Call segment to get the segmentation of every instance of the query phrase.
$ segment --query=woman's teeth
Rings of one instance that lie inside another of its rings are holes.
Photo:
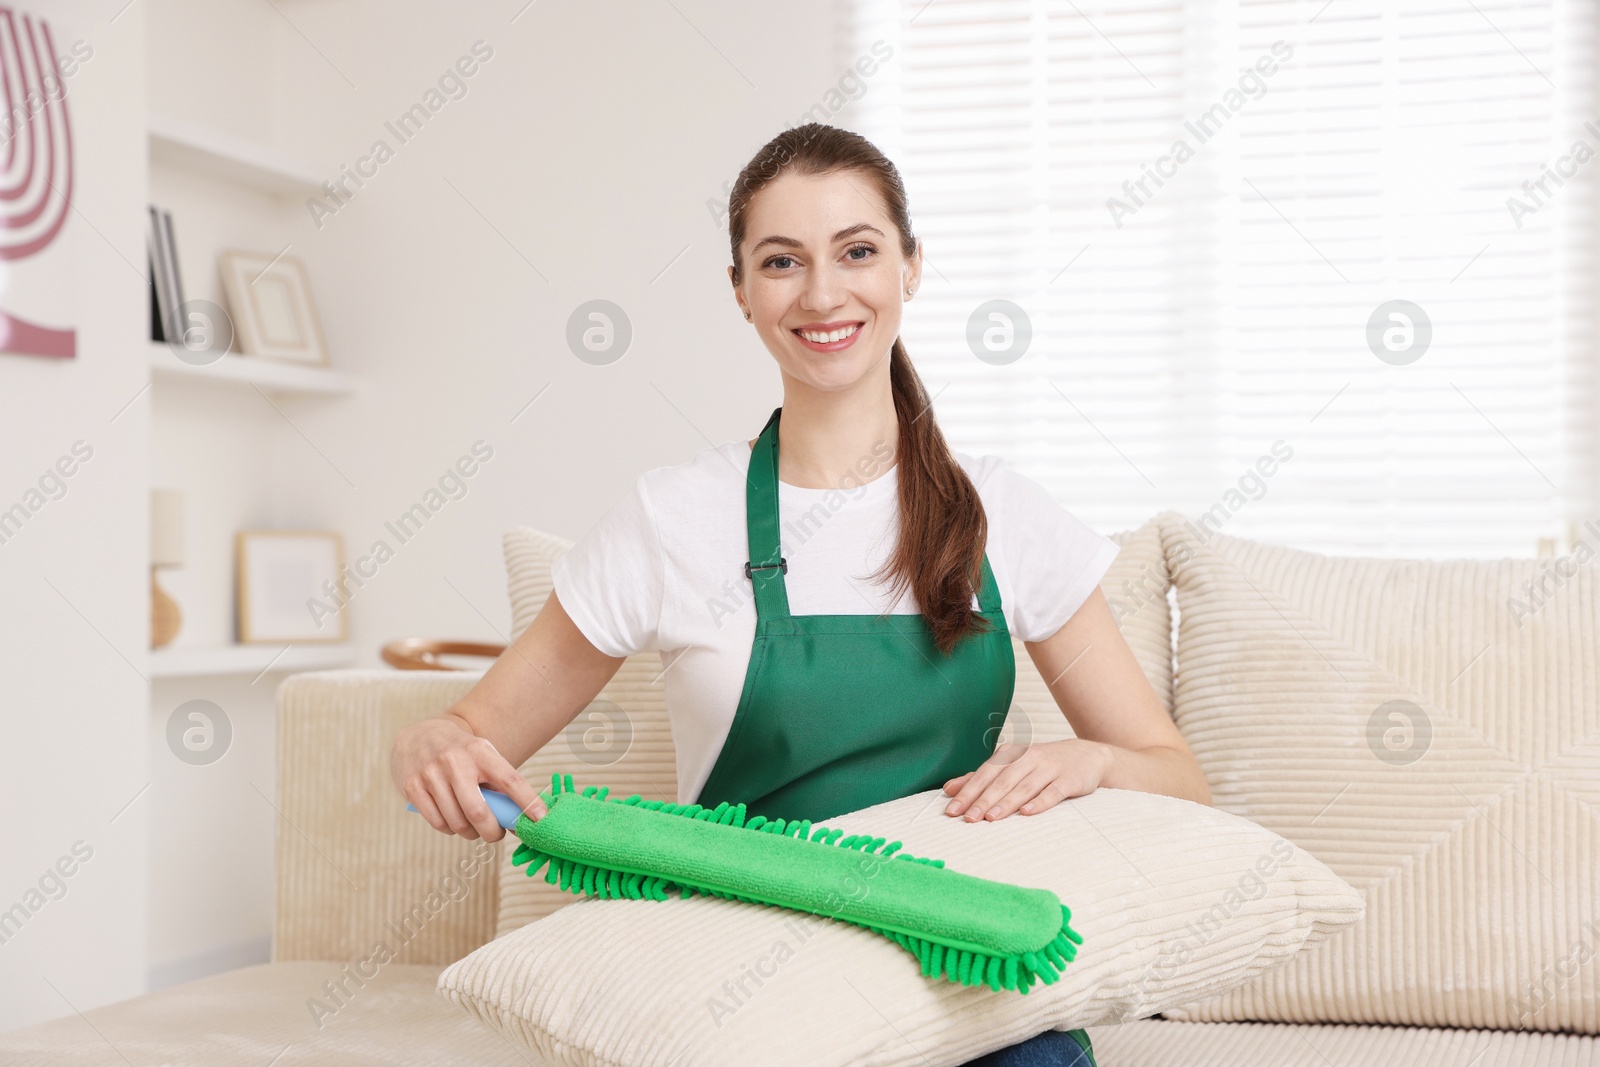
[[[860,325],[853,325],[844,328],[824,333],[809,331],[797,331],[804,338],[814,343],[825,344],[840,340],[850,336],[858,329]]]

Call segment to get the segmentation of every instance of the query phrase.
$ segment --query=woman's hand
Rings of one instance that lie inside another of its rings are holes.
[[[975,770],[946,782],[943,790],[954,797],[945,810],[949,816],[965,815],[967,821],[998,820],[1020,810],[1025,815],[1039,813],[1070,797],[1087,794],[1099,787],[1112,758],[1110,747],[1099,742],[1074,738],[1032,745],[1001,744],[991,757]]]
[[[436,831],[498,842],[505,834],[480,793],[480,782],[508,795],[535,822],[547,812],[537,792],[486,738],[475,736],[461,721],[448,713],[410,725],[398,734],[391,755],[391,772],[396,785]]]

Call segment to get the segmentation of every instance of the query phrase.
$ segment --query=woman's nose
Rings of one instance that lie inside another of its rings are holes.
[[[826,312],[839,305],[838,294],[842,291],[840,281],[828,267],[811,270],[801,296],[802,306],[809,312]]]

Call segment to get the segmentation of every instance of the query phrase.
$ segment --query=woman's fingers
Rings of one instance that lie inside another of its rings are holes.
[[[1048,809],[1054,806],[1066,797],[1066,790],[1060,786],[1058,782],[1052,780],[1043,787],[1034,798],[1025,801],[1019,809],[1024,815],[1031,815]]]
[[[499,753],[491,741],[479,738],[467,746],[476,762],[475,774],[479,780],[487,783],[488,787],[506,795],[531,819],[535,821],[542,817],[546,810],[536,791],[527,782],[516,768]],[[498,840],[501,835],[497,834],[489,840]]]
[[[479,766],[473,756],[461,750],[455,750],[444,757],[457,801],[464,816],[476,832],[475,836],[491,842],[498,841],[505,833],[483,795]]]
[[[450,779],[441,765],[433,764],[423,770],[423,776],[428,786],[429,792],[452,833],[471,839],[477,839],[479,835],[462,811]]]
[[[970,822],[982,819],[984,814],[1032,770],[1034,762],[1027,758],[1026,746],[1005,745],[975,770],[946,809],[951,816],[965,816]],[[1025,751],[1019,752],[1013,750],[1019,747]]]
[[[548,812],[538,794],[516,769],[506,763],[504,769],[494,773],[491,782],[496,789],[510,797],[529,818],[536,822]]]
[[[487,739],[479,737],[442,717],[414,724],[401,732],[391,753],[391,774],[413,806],[438,832],[494,842],[503,839],[505,832],[483,794],[482,782],[510,797],[531,819],[539,819],[548,812],[539,794]]]
[[[996,801],[986,816],[992,820],[997,820],[1008,816],[1030,804],[1036,805],[1026,810],[1029,815],[1037,808],[1037,802],[1043,799],[1047,794],[1059,797],[1053,787],[1054,771],[1047,767],[1040,767],[1017,784]]]
[[[946,782],[943,788],[945,792],[953,795],[958,792],[972,776],[973,772],[967,772],[967,773]]]
[[[952,816],[961,816],[966,812],[971,804],[988,784],[991,779],[999,773],[999,769],[990,764],[986,763],[966,775],[962,784],[946,808],[946,813]]]
[[[420,779],[416,779],[406,785],[403,791],[408,800],[435,830],[448,834],[453,832]]]

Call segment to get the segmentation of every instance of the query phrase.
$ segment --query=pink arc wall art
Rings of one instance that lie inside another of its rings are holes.
[[[62,236],[71,208],[73,185],[73,146],[63,69],[47,22],[0,6],[0,128],[0,353],[63,358],[76,357],[76,329],[71,325],[75,283],[73,241]]]

